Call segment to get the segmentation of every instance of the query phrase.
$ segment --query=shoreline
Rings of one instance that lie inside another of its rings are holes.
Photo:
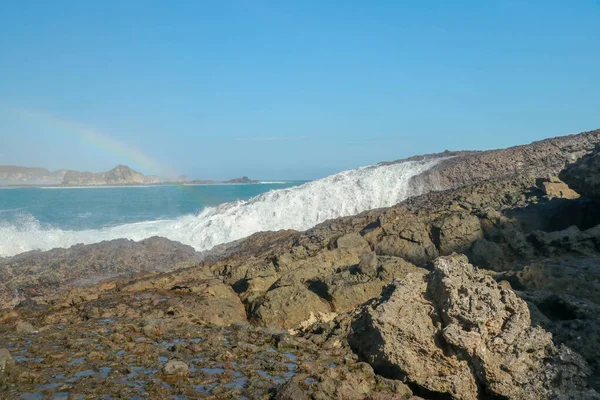
[[[0,189],[28,189],[26,188],[35,189],[76,189],[99,188],[129,188],[175,186],[230,186],[253,185],[282,185],[297,182],[309,182],[309,180],[291,180],[287,181],[262,181],[254,183],[227,183],[223,182],[219,183],[176,183],[172,182],[168,183],[144,184],[121,184],[99,185],[40,185],[36,184],[26,185],[0,185]]]

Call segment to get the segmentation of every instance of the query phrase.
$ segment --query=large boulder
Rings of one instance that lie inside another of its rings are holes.
[[[335,274],[310,281],[310,288],[314,291],[319,293],[332,304],[335,312],[347,312],[368,301],[379,296],[384,286],[393,280],[402,278],[410,273],[427,273],[425,269],[417,267],[401,258],[378,256],[374,253],[367,253],[362,257],[358,266],[345,269]]]
[[[558,177],[549,177],[551,178],[540,179],[538,183],[538,187],[542,190],[544,194],[550,198],[555,198],[576,199],[580,197],[580,195],[569,187],[566,183],[562,182]]]
[[[331,313],[331,308],[328,303],[301,283],[296,283],[291,285],[278,287],[266,293],[264,297],[258,304],[251,314],[251,319],[258,324],[264,326],[276,327],[290,329],[299,327],[303,323],[315,322],[319,318],[327,315]]]
[[[450,396],[457,399],[474,399],[484,396],[512,399],[544,399],[566,395],[592,398],[598,394],[586,388],[589,368],[583,359],[567,347],[556,347],[552,341],[552,336],[541,328],[531,326],[529,310],[526,303],[511,290],[503,287],[468,263],[465,256],[454,256],[436,258],[433,271],[425,277],[411,274],[391,286],[389,292],[376,302],[366,306],[354,321],[349,339],[353,348],[381,374],[395,379],[404,378],[410,383],[427,391]]]
[[[381,255],[399,257],[417,265],[422,265],[438,255],[438,251],[430,237],[429,227],[414,218],[408,218],[402,221],[398,225],[394,217],[389,222],[384,219],[383,227],[386,234],[376,247],[376,254]]]
[[[0,375],[1,375],[11,367],[14,365],[14,360],[12,356],[8,350],[4,348],[0,348]]]
[[[578,193],[584,196],[595,199],[600,199],[600,151],[596,151],[591,154],[585,156],[580,159],[563,170],[559,175],[562,180]]]
[[[474,215],[458,213],[454,213],[443,218],[435,223],[432,230],[434,241],[438,246],[441,255],[447,255],[453,252],[464,252],[469,249],[474,241],[484,237],[478,217]]]

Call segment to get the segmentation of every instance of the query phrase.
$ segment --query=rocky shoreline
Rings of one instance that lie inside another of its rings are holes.
[[[423,194],[392,207],[328,221],[304,232],[286,231],[260,233],[201,255],[189,247],[157,237],[136,243],[124,240],[23,254],[0,262],[0,397],[28,393],[27,398],[77,398],[140,398],[411,399],[600,399],[600,157],[600,130],[500,150],[481,152],[441,153],[442,161],[410,182]]]

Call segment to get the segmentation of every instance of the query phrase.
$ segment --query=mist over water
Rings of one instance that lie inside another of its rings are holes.
[[[60,228],[50,222],[41,222],[23,209],[16,220],[0,222],[0,256],[9,256],[36,249],[43,250],[59,247],[69,247],[78,243],[88,244],[120,238],[139,240],[154,236],[160,236],[193,246],[198,251],[207,250],[216,245],[240,239],[260,231],[273,231],[283,229],[305,230],[328,219],[355,214],[366,210],[391,206],[411,196],[421,194],[423,189],[410,184],[412,178],[427,170],[440,161],[440,159],[371,166],[343,172],[297,186],[271,190],[246,200],[240,200],[207,207],[198,212],[172,218],[157,219],[156,213],[148,212],[148,220],[130,223],[116,224],[93,229]],[[70,200],[78,209],[78,218],[82,220],[93,219],[95,214],[102,214],[102,210],[87,210],[84,199],[80,200],[75,193]],[[145,189],[130,188],[127,196],[145,196]],[[86,189],[79,189],[73,192],[90,192]],[[126,222],[128,215],[119,215]],[[113,205],[106,203],[107,212]],[[94,189],[94,193],[103,192]]]

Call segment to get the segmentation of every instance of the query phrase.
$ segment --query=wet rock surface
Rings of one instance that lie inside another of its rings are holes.
[[[354,354],[345,347],[325,349],[307,339],[290,336],[286,331],[254,327],[246,324],[236,324],[226,327],[191,323],[186,320],[171,319],[163,323],[159,331],[147,332],[133,321],[119,317],[93,319],[43,327],[39,333],[24,337],[6,329],[12,322],[5,322],[0,329],[0,346],[8,346],[0,351],[0,365],[9,365],[10,353],[15,357],[11,368],[4,367],[2,396],[14,397],[47,398],[75,395],[84,398],[126,398],[130,399],[163,398],[192,399],[203,398],[268,399],[277,386],[293,380],[296,389],[286,391],[288,399],[291,393],[301,393],[307,398],[323,399],[334,398],[366,398],[373,393],[393,394],[400,390],[380,382],[369,365],[359,362]]]

